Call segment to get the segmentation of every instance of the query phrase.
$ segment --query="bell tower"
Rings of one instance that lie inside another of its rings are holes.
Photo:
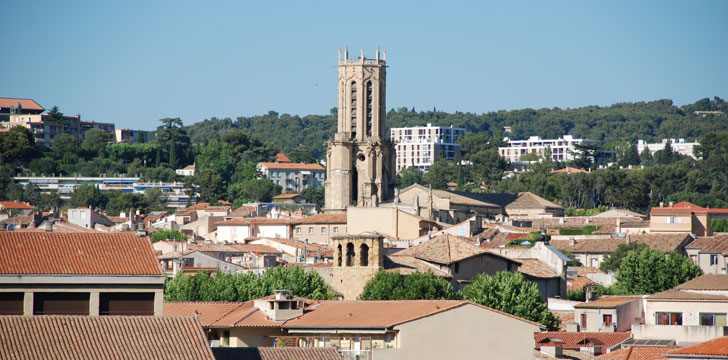
[[[345,48],[343,59],[339,51],[338,72],[338,108],[337,131],[332,139],[328,141],[327,156],[327,172],[325,206],[326,212],[344,212],[347,206],[376,206],[379,201],[387,200],[393,198],[395,168],[394,163],[394,147],[385,136],[386,126],[386,50],[381,55],[378,47],[375,59],[366,59],[362,48],[359,58],[349,59],[348,49]]]

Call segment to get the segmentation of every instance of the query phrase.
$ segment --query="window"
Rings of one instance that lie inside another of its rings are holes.
[[[100,293],[99,300],[100,301],[99,310],[100,315],[143,315],[150,316],[154,315],[154,300],[155,294],[151,292],[145,293]]]
[[[0,292],[0,315],[24,315],[24,292]]]
[[[656,312],[656,325],[682,325],[682,313],[662,312]]]
[[[297,227],[296,229],[296,233],[299,234],[303,233],[302,232],[302,231],[301,227]]]
[[[456,262],[454,266],[454,273],[457,273],[455,274],[459,273],[459,262]]]
[[[681,222],[681,218],[679,217],[668,217],[667,222],[667,223],[672,224],[680,224]]]
[[[309,227],[308,229],[308,233],[311,234],[315,233],[314,232],[314,228],[313,227]]]
[[[718,255],[716,254],[711,254],[710,257],[710,265],[717,265],[718,263]]]
[[[322,233],[320,234],[325,234],[326,232],[326,227],[321,227],[320,232]]]
[[[333,227],[333,233],[338,233],[338,227]]]
[[[583,313],[581,315],[581,327],[582,331],[587,328],[587,314]]]
[[[611,326],[612,324],[612,315],[610,314],[607,314],[603,315],[603,324],[606,326]]]
[[[700,326],[726,326],[726,313],[700,313]]]

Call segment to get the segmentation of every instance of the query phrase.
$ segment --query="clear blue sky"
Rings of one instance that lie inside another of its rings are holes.
[[[262,114],[270,110],[293,114],[325,114],[336,105],[336,68],[338,48],[347,45],[355,56],[363,46],[368,57],[373,57],[377,44],[388,49],[388,106],[479,113],[504,109],[555,107],[562,108],[670,98],[680,105],[713,96],[728,97],[728,1],[448,1],[114,1],[52,1],[4,0],[0,28],[5,44],[0,61],[0,96],[32,98],[48,109],[57,104],[65,114],[81,113],[83,119],[117,123],[117,127],[154,129],[162,117],[179,117],[188,124],[212,117],[234,117]]]

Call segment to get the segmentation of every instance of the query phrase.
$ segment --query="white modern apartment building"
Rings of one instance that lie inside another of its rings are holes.
[[[673,151],[682,155],[689,156],[693,158],[697,158],[696,157],[693,152],[695,146],[699,146],[699,142],[688,142],[683,139],[669,139]],[[644,140],[637,140],[637,150],[640,155],[645,149],[649,149],[649,150],[652,155],[656,152],[664,149],[668,139],[664,139],[657,143],[648,143]]]
[[[535,153],[540,156],[544,155],[546,148],[550,148],[552,161],[557,161],[561,162],[574,160],[574,156],[575,146],[582,144],[599,143],[599,140],[579,139],[575,139],[570,135],[565,135],[561,138],[557,139],[542,139],[537,136],[532,136],[525,140],[511,140],[508,138],[503,139],[509,143],[509,147],[499,147],[499,154],[507,160],[511,162],[517,162],[522,155],[531,153]]]
[[[391,128],[391,141],[395,144],[396,156],[396,169],[397,173],[408,167],[414,166],[426,172],[436,159],[442,157],[448,160],[460,161],[460,144],[457,143],[457,139],[465,135],[465,129],[440,126],[432,126],[429,122],[426,126],[395,128]]]

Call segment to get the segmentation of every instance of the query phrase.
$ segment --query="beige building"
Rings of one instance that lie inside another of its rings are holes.
[[[217,223],[217,229],[216,242],[244,242],[246,238],[260,237],[283,238],[290,238],[290,233],[291,221],[287,219],[255,218],[236,218]]]
[[[131,233],[30,233],[0,232],[0,288],[0,315],[88,315],[93,316],[116,315],[162,315],[163,290],[165,278],[149,240]]]
[[[630,331],[632,324],[638,324],[643,322],[642,305],[642,300],[641,296],[605,296],[595,300],[574,305],[575,320],[579,325],[579,331],[586,332],[619,332]]]
[[[379,201],[391,199],[394,194],[395,178],[394,147],[385,136],[386,124],[386,53],[380,60],[380,54],[378,49],[375,59],[365,59],[363,51],[358,59],[349,59],[347,49],[342,60],[339,55],[338,72],[338,112],[337,131],[328,143],[326,162],[326,191],[325,208],[327,212],[343,212],[349,206],[376,206]]]
[[[131,144],[146,143],[153,141],[155,137],[155,131],[150,131],[127,129],[115,129],[114,133],[116,142],[119,143],[123,142]]]
[[[390,130],[391,140],[395,145],[396,153],[396,169],[397,173],[408,167],[415,167],[426,172],[435,161],[440,158],[458,162],[460,159],[460,144],[456,143],[459,138],[465,135],[465,129],[441,126],[433,126],[428,123],[426,127],[422,126],[399,128],[393,128]]]
[[[304,240],[309,242],[332,246],[331,237],[347,234],[347,214],[317,214],[292,222],[293,230],[292,238],[300,240]]]
[[[686,252],[693,262],[700,267],[704,274],[725,274],[728,272],[727,268],[728,260],[728,236],[722,234],[721,236],[703,237],[697,239],[689,244],[686,248]]]
[[[297,298],[281,292],[271,296],[242,303],[165,302],[165,315],[181,315],[198,314],[212,346],[228,346],[232,347],[265,346],[316,348],[334,347],[347,359],[446,359],[455,357],[466,359],[482,358],[485,354],[500,359],[533,359],[534,333],[540,330],[540,324],[489,308],[461,300],[346,301],[319,301]],[[472,331],[484,325],[499,329],[484,336],[482,331]]]
[[[647,296],[645,300],[645,325],[632,325],[632,331],[636,339],[660,339],[673,340],[679,343],[691,343],[705,341],[724,336],[724,328],[727,324],[726,315],[728,311],[728,274],[706,274],[664,292]]]
[[[699,207],[689,203],[683,202],[673,205],[656,207],[651,209],[650,214],[650,233],[690,233],[699,236],[713,236],[711,224],[711,215],[707,209]]]
[[[380,206],[371,208],[363,207],[350,207],[347,211],[347,232],[350,234],[356,234],[368,232],[375,232],[389,236],[397,240],[410,240],[418,238],[425,235],[431,231],[439,229],[441,226],[436,222],[427,218],[419,216],[397,208]]]
[[[410,204],[414,209],[414,213],[420,216],[444,223],[452,224],[456,224],[466,220],[474,215],[479,215],[483,217],[491,217],[503,213],[502,206],[481,199],[478,194],[459,192],[444,190],[430,189],[418,184],[413,184],[399,192],[398,199],[404,204]]]

